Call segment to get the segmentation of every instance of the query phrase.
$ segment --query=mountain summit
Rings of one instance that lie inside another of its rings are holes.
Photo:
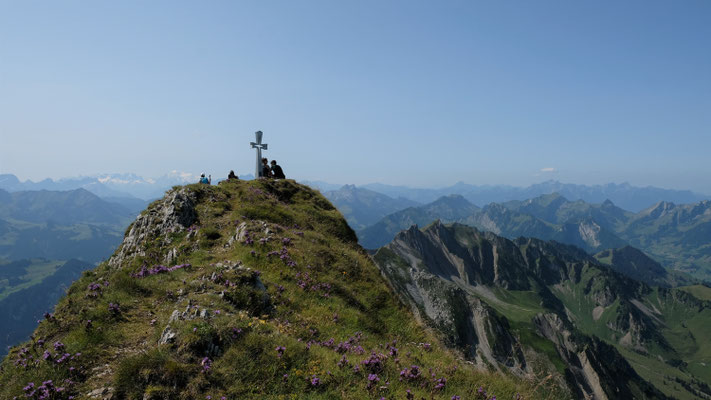
[[[357,245],[356,236],[338,211],[319,193],[289,180],[228,181],[218,186],[194,185],[174,188],[140,214],[127,231],[122,244],[108,261],[85,273],[71,287],[52,313],[47,313],[29,341],[10,350],[0,367],[0,398],[103,399],[190,399],[297,398],[301,399],[432,398],[486,398],[540,398],[545,393],[556,393],[554,384],[478,370],[439,344],[437,336],[417,323],[415,318],[398,300],[366,253]]]

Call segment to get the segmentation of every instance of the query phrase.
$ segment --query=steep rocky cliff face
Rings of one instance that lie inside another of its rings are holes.
[[[679,326],[672,308],[685,308],[704,326],[711,326],[710,304],[697,301],[679,291],[652,288],[624,276],[603,265],[580,249],[554,242],[522,238],[512,241],[462,225],[447,225],[437,222],[422,230],[414,227],[402,232],[389,244],[378,251],[374,258],[391,285],[421,319],[444,333],[448,343],[463,349],[466,355],[479,366],[493,365],[522,376],[549,374],[567,387],[573,396],[592,399],[692,397],[704,392],[702,383],[708,372],[701,368],[672,370],[679,360],[706,352],[688,351],[687,344],[710,350],[711,339],[700,339],[701,327]],[[693,389],[665,390],[664,382],[685,379]],[[664,365],[661,377],[650,373],[640,363],[648,362]],[[695,338],[690,344],[678,340],[679,328]]]
[[[480,372],[445,347],[402,306],[366,253],[357,245],[355,235],[335,208],[318,193],[288,180],[259,180],[247,182],[228,182],[219,186],[193,185],[173,189],[139,216],[126,233],[125,240],[110,260],[83,274],[51,313],[47,314],[29,341],[12,349],[0,365],[0,399],[231,399],[298,398],[313,399],[414,398],[478,398],[480,389],[500,398],[537,398],[555,389],[547,385],[494,372]],[[499,320],[480,326],[493,351],[488,360],[502,361],[506,346],[497,347]],[[442,311],[464,298],[453,292],[451,299],[439,303]],[[462,304],[475,315],[490,313],[484,303],[479,310]],[[437,320],[443,327],[451,325],[454,315]],[[454,326],[451,337],[468,330]]]

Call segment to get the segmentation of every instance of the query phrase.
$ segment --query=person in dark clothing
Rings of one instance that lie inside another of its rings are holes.
[[[276,179],[284,179],[286,178],[282,169],[279,165],[278,165],[276,160],[272,160],[271,163],[271,170],[272,176]]]
[[[235,174],[233,170],[231,170],[228,175],[228,180],[237,180],[239,179],[237,175]]]
[[[271,170],[269,166],[267,158],[262,158],[262,177],[267,178],[271,178],[272,176]]]

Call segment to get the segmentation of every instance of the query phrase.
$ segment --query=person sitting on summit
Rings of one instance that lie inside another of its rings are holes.
[[[231,170],[228,175],[228,180],[237,180],[239,179],[237,175],[235,174],[233,170]]]
[[[262,173],[261,177],[266,178],[271,178],[272,176],[271,170],[269,166],[267,158],[262,158]]]
[[[199,183],[204,184],[210,184],[210,180],[206,177],[204,173],[202,173],[200,178]]]
[[[272,176],[276,179],[286,179],[285,175],[281,167],[278,165],[276,160],[272,160],[271,163],[271,170]]]

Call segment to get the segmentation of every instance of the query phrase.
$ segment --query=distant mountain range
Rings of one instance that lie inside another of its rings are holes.
[[[373,249],[385,245],[400,231],[408,228],[413,224],[424,226],[438,219],[444,222],[458,222],[510,238],[533,237],[575,245],[593,254],[605,250],[631,245],[652,256],[667,268],[683,271],[703,279],[711,279],[711,200],[682,206],[664,201],[637,213],[627,212],[608,200],[600,204],[590,204],[581,200],[571,201],[558,194],[550,194],[523,201],[513,201],[502,203],[492,203],[479,210],[462,196],[447,196],[427,205],[401,210],[358,232],[361,244],[365,247]]]
[[[57,180],[47,179],[37,182],[29,181],[21,181],[15,176],[11,174],[0,175],[0,188],[10,192],[21,191],[35,191],[39,190],[64,191],[82,188],[100,197],[117,199],[128,198],[136,198],[144,200],[151,200],[162,196],[165,191],[173,186],[197,182],[199,175],[183,172],[174,171],[159,178],[146,178],[133,174],[106,174],[93,176],[66,178]]]
[[[438,189],[428,188],[414,188],[403,186],[397,186],[375,183],[359,186],[358,189],[366,189],[386,195],[392,198],[402,198],[423,204],[429,203],[443,196],[454,194],[460,195],[476,205],[481,206],[494,202],[500,203],[515,200],[524,200],[540,196],[545,194],[558,193],[570,200],[583,200],[589,203],[601,203],[607,200],[626,210],[637,212],[661,201],[667,201],[679,204],[693,203],[708,199],[711,199],[711,195],[705,195],[686,190],[675,190],[652,187],[638,187],[625,183],[619,184],[611,183],[603,185],[587,185],[571,184],[551,180],[525,187],[518,187],[502,185],[473,185],[460,182],[454,185]],[[312,182],[304,182],[324,192],[335,190],[341,186],[318,181]]]
[[[681,204],[693,203],[707,199],[711,199],[711,195],[705,195],[686,190],[675,190],[652,187],[638,187],[625,183],[620,184],[588,185],[570,184],[551,180],[525,187],[518,187],[503,185],[473,185],[460,182],[444,188],[415,188],[374,183],[358,186],[357,190],[365,189],[388,196],[392,199],[408,200],[414,204],[427,204],[445,195],[458,194],[480,207],[493,202],[504,202],[514,200],[523,200],[555,192],[571,200],[583,200],[589,203],[601,203],[608,199],[623,209],[636,212],[660,201],[665,201]],[[38,182],[20,180],[12,174],[0,174],[0,188],[10,192],[42,190],[63,191],[82,188],[100,197],[134,208],[139,205],[130,206],[130,199],[152,200],[161,197],[165,191],[174,186],[197,182],[199,177],[197,173],[173,171],[158,178],[148,178],[130,173],[110,174],[65,178],[54,180],[48,178]],[[325,193],[338,191],[345,186],[354,186],[315,181],[300,181]],[[238,176],[243,180],[250,180],[254,178],[250,173]],[[227,177],[214,175],[213,184]],[[144,203],[138,210],[143,209]]]

